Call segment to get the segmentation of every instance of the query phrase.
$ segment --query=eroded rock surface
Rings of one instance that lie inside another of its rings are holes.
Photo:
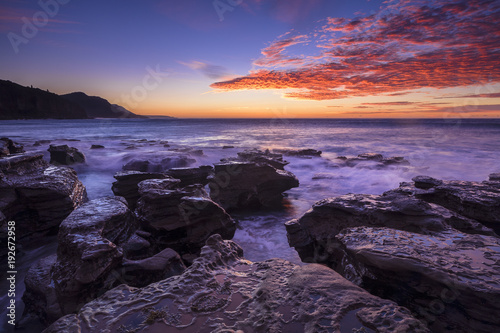
[[[139,185],[140,198],[137,207],[137,213],[143,229],[151,234],[154,239],[153,243],[162,248],[171,247],[181,253],[197,253],[211,234],[220,234],[226,239],[232,238],[236,229],[234,222],[224,209],[210,199],[208,195],[199,184],[185,187],[178,187],[179,180],[174,179],[153,179],[142,181]]]
[[[287,234],[290,246],[295,247],[303,261],[318,262],[318,258],[324,258],[319,262],[328,263],[330,247],[335,245],[335,237],[342,229],[359,226],[375,226],[384,227],[424,234],[430,234],[447,230],[454,228],[466,232],[493,235],[493,231],[474,220],[464,217],[436,204],[432,204],[416,198],[397,193],[391,193],[386,195],[375,195],[351,194],[323,200],[318,202],[298,220],[293,220],[286,223]]]
[[[324,263],[352,281],[376,295],[393,300],[409,308],[420,318],[428,323],[433,332],[492,332],[500,329],[500,322],[494,314],[500,312],[500,239],[496,233],[485,225],[493,225],[493,218],[497,212],[500,182],[493,180],[481,183],[437,180],[429,177],[414,177],[414,183],[402,183],[401,187],[387,192],[380,196],[370,195],[347,195],[320,201],[300,218],[286,223],[287,233],[290,245],[295,247],[303,261]]]
[[[125,258],[127,252],[124,248],[130,249],[141,237],[137,230],[139,226],[135,216],[128,208],[124,199],[119,197],[108,197],[91,201],[78,208],[63,221],[59,229],[57,257],[44,258],[32,267],[27,275],[26,291],[23,298],[27,304],[23,318],[39,317],[46,325],[63,316],[77,311],[86,303],[96,298],[106,291],[122,283],[126,283],[132,286],[142,286],[181,273],[185,267],[178,254],[171,249],[167,249],[148,258],[148,245],[142,247],[143,257]]]
[[[279,258],[257,263],[250,262],[242,258],[242,249],[232,241],[222,241],[220,236],[214,235],[207,242],[199,258],[182,274],[139,289],[121,285],[84,306],[78,313],[65,316],[46,329],[44,333],[61,332],[167,332],[272,332],[349,332],[352,328],[363,329],[368,332],[429,332],[423,324],[411,316],[407,310],[390,301],[373,296],[343,278],[332,270],[320,265],[297,266]]]
[[[496,175],[492,174],[489,181],[482,182],[460,181],[445,181],[439,180],[429,177],[419,176],[414,178],[412,183],[403,183],[399,190],[404,193],[412,193],[416,197],[426,201],[438,204],[462,215],[476,220],[495,230],[500,236],[500,182],[496,181]]]
[[[69,165],[77,163],[81,163],[85,162],[85,155],[76,148],[65,145],[50,145],[48,150],[50,153],[50,163],[57,165]]]
[[[17,143],[10,139],[3,137],[5,138],[0,138],[0,157],[2,157],[14,154],[22,153],[24,152],[24,148],[22,144]]]
[[[86,200],[86,192],[85,188],[78,178],[74,170],[66,167],[49,166],[47,162],[43,160],[43,154],[27,153],[19,155],[8,156],[0,159],[0,210],[6,219],[16,221],[16,235],[18,239],[30,236],[39,236],[56,231],[58,226],[72,211]]]
[[[344,254],[339,272],[369,290],[376,291],[377,295],[395,300],[401,305],[407,306],[424,319],[432,330],[438,332],[496,332],[500,327],[500,319],[497,314],[500,313],[500,238],[490,236],[465,234],[452,230],[431,235],[423,236],[404,231],[385,228],[358,227],[345,229],[337,237],[341,250]]]

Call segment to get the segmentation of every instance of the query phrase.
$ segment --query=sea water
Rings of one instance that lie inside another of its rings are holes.
[[[329,197],[350,193],[381,194],[420,174],[448,180],[454,179],[476,181],[486,180],[489,174],[500,171],[500,119],[383,119],[379,120],[355,119],[277,119],[105,119],[83,120],[24,120],[0,122],[0,135],[24,144],[27,151],[42,151],[49,160],[48,143],[37,146],[32,145],[39,140],[51,140],[51,144],[67,144],[80,150],[86,155],[87,163],[73,166],[86,187],[90,200],[112,194],[111,187],[114,174],[122,169],[123,165],[134,159],[147,159],[172,149],[189,147],[203,150],[203,156],[189,156],[194,161],[191,166],[210,165],[224,158],[236,156],[237,152],[252,148],[265,149],[302,149],[311,148],[323,151],[322,156],[313,158],[285,157],[290,164],[284,168],[295,174],[300,182],[300,187],[287,191],[283,209],[278,210],[250,211],[234,214],[238,227],[234,240],[240,244],[249,260],[262,260],[277,257],[299,262],[297,254],[288,246],[284,224],[288,220],[299,217],[317,201]],[[340,156],[355,156],[363,153],[380,153],[386,157],[401,156],[410,161],[410,166],[392,166],[380,169],[364,165],[337,168],[336,158]],[[104,145],[105,149],[90,149],[92,144]],[[222,149],[226,145],[234,148]]]
[[[232,214],[238,225],[234,240],[243,248],[246,259],[257,261],[278,257],[300,264],[297,252],[288,246],[284,222],[299,217],[317,201],[329,197],[350,193],[382,194],[417,175],[425,175],[448,180],[456,179],[474,181],[486,180],[489,174],[500,171],[500,119],[375,120],[353,119],[139,119],[96,119],[92,120],[30,120],[0,121],[0,137],[8,137],[25,145],[26,151],[41,151],[49,161],[48,144],[34,145],[37,140],[50,140],[52,144],[65,144],[77,148],[86,155],[86,163],[72,166],[87,189],[89,199],[112,195],[111,187],[114,173],[122,170],[123,165],[134,159],[147,159],[180,148],[194,148],[203,150],[203,155],[189,156],[193,161],[191,166],[208,165],[218,162],[222,158],[235,157],[238,152],[247,149],[317,149],[323,152],[320,158],[284,157],[290,163],[284,168],[296,174],[301,186],[286,192],[282,208],[273,210],[246,211]],[[380,169],[364,164],[353,167],[338,167],[338,156],[355,156],[363,153],[380,153],[386,157],[401,156],[410,161],[410,166],[392,166]],[[34,261],[55,252],[56,238],[49,238],[48,244],[23,251],[19,260],[22,277]],[[18,317],[22,312],[21,292],[24,288],[24,283],[21,279],[17,284]],[[92,144],[104,145],[105,149],[90,149]],[[6,328],[6,324],[0,319],[0,327]],[[6,299],[2,298],[0,302],[3,309]],[[5,296],[3,288],[0,293]],[[30,328],[21,331],[29,332]]]

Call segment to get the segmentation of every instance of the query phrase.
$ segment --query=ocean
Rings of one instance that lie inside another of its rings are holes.
[[[0,137],[8,137],[25,145],[26,151],[41,151],[49,160],[48,143],[33,145],[40,140],[50,140],[52,144],[67,144],[80,150],[86,155],[86,163],[73,166],[88,192],[89,199],[112,195],[111,186],[114,176],[126,163],[135,159],[147,159],[172,153],[170,149],[194,148],[203,150],[203,155],[188,155],[193,166],[213,164],[224,158],[236,156],[237,152],[252,148],[265,149],[315,149],[323,152],[321,157],[304,158],[298,157],[284,157],[290,163],[284,168],[294,173],[300,181],[300,186],[287,192],[282,209],[239,212],[232,214],[238,225],[234,240],[243,248],[246,259],[257,261],[278,257],[300,264],[300,260],[294,249],[288,246],[284,222],[299,217],[321,199],[351,193],[381,194],[418,175],[425,175],[448,180],[456,179],[474,181],[486,180],[489,174],[500,171],[500,119],[377,120],[349,119],[278,119],[105,119],[83,120],[32,120],[0,121]],[[43,244],[24,250],[18,258],[17,298],[20,314],[23,307],[20,297],[24,291],[24,276],[33,262],[56,251],[56,237],[43,239]],[[403,156],[411,165],[396,165],[380,168],[361,163],[354,167],[339,167],[337,156],[354,156],[364,153],[380,153],[386,157]],[[105,149],[89,149],[94,144],[104,145]],[[2,308],[6,301],[4,296],[0,301]],[[0,312],[5,318],[5,311]]]
[[[247,259],[255,261],[278,257],[299,263],[299,258],[293,249],[288,246],[284,224],[288,220],[299,217],[317,201],[329,197],[350,193],[380,194],[393,188],[417,175],[425,175],[448,180],[456,179],[474,181],[486,180],[489,174],[500,171],[500,119],[494,119],[312,119],[277,119],[105,119],[83,120],[21,120],[0,122],[0,136],[7,137],[24,144],[27,151],[42,151],[49,159],[48,143],[37,146],[32,145],[39,140],[51,140],[51,144],[67,144],[80,150],[86,155],[87,163],[73,166],[86,187],[90,199],[112,195],[111,186],[114,174],[122,169],[123,165],[134,159],[145,159],[166,153],[171,149],[194,148],[203,150],[203,156],[188,156],[193,160],[191,166],[208,165],[218,162],[222,158],[236,156],[237,152],[247,149],[317,149],[323,152],[322,156],[313,158],[285,157],[290,164],[284,168],[294,173],[300,181],[300,187],[288,191],[283,209],[272,211],[256,211],[233,214],[239,225],[234,240],[243,247]],[[354,167],[338,167],[336,161],[337,156],[355,156],[363,153],[381,153],[384,157],[401,156],[410,161],[410,166],[390,166],[381,170],[364,164]],[[90,149],[92,144],[104,145],[105,149]],[[222,149],[226,145],[234,148]]]

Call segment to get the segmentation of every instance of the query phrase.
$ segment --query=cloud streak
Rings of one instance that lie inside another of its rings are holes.
[[[222,91],[257,89],[283,89],[285,97],[306,100],[327,100],[361,96],[386,95],[403,95],[421,88],[447,88],[500,82],[500,10],[500,1],[484,0],[475,0],[460,2],[449,0],[432,1],[422,0],[408,1],[391,1],[376,14],[349,19],[343,18],[328,18],[325,23],[310,35],[283,36],[262,51],[263,57],[254,62],[256,69],[247,75],[228,80],[212,83],[211,88]],[[308,42],[314,47],[310,55],[292,55],[287,52],[291,47]]]

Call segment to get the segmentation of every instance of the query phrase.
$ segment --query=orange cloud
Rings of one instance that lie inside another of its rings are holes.
[[[500,82],[500,25],[500,1],[474,0],[462,3],[450,0],[434,1],[416,0],[393,2],[376,14],[352,19],[340,18],[328,18],[324,26],[310,36],[300,35],[293,37],[286,35],[262,51],[263,57],[253,63],[260,68],[244,76],[214,83],[210,86],[217,90],[225,91],[255,89],[287,89],[284,96],[290,98],[312,100],[324,100],[384,94],[403,95],[421,88],[447,88]],[[320,55],[288,55],[287,48],[306,41],[315,46],[314,51]]]

